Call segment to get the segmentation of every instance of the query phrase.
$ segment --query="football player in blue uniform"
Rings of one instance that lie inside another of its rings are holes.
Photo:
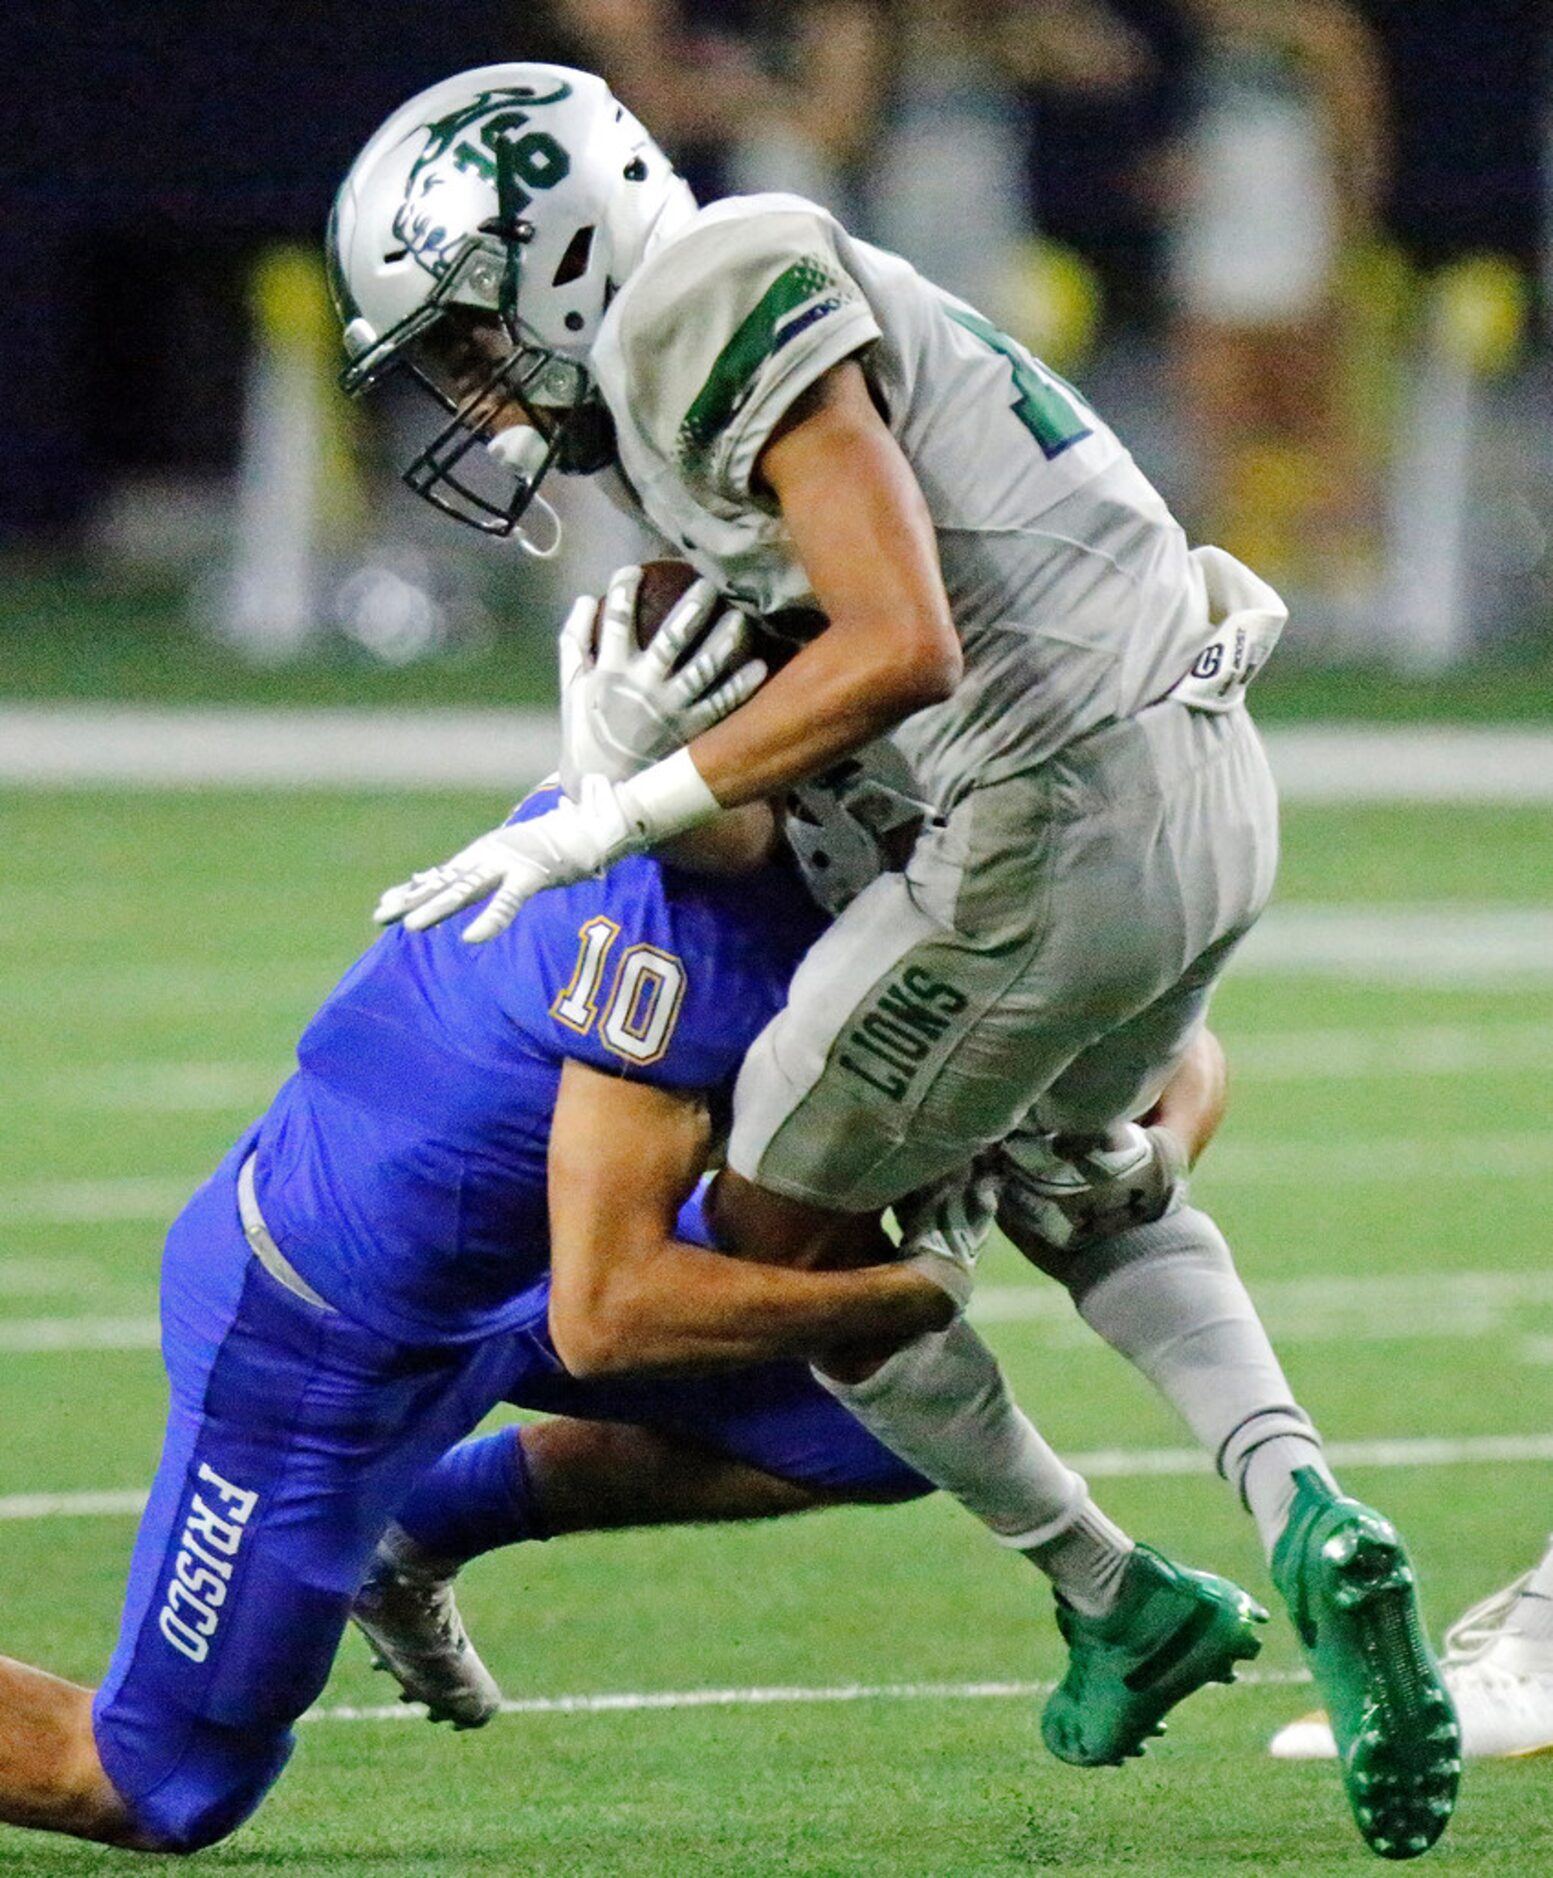
[[[928,1483],[907,1467],[880,1467],[883,1452],[857,1425],[843,1430],[788,1364],[665,1385],[626,1377],[579,1381],[562,1371],[534,1370],[510,1399],[545,1416],[460,1443],[423,1476],[380,1543],[351,1614],[408,1700],[424,1704],[430,1721],[479,1728],[500,1710],[502,1693],[468,1636],[455,1598],[455,1577],[476,1557],[510,1545],[627,1527],[767,1518],[845,1502],[898,1500],[922,1492]],[[1148,1116],[1150,1129],[1167,1135],[1173,1160],[1193,1167],[1223,1120],[1226,1089],[1225,1059],[1216,1037],[1204,1030]],[[1074,1705],[1066,1695],[1050,1704],[1045,1726],[1054,1751],[1068,1760],[1093,1758],[1099,1730],[1071,1731]],[[1068,1217],[1087,1229],[1123,1189],[1101,1177],[1062,1196]],[[1062,1609],[1086,1604],[1071,1540],[1046,1555]],[[707,1237],[689,1204],[676,1227],[683,1236]],[[1142,1739],[1134,1719],[1130,1732],[1113,1731],[1110,1746],[1124,1751]],[[1108,1613],[1113,1658],[1124,1654],[1125,1628]],[[1200,1600],[1202,1575],[1182,1573]],[[1086,1657],[1082,1641],[1069,1635],[1077,1663]],[[1182,1679],[1172,1700],[1189,1691]]]
[[[674,1239],[674,1213],[696,1182],[745,1047],[783,1000],[791,971],[823,921],[784,865],[718,875],[642,858],[545,902],[498,947],[468,949],[451,933],[385,935],[348,972],[304,1031],[295,1073],[171,1226],[162,1273],[163,1352],[172,1394],[163,1454],[135,1547],[118,1648],[96,1695],[0,1658],[0,1819],[138,1848],[186,1852],[223,1837],[251,1812],[291,1754],[291,1725],[320,1692],[373,1548],[420,1475],[503,1399],[563,1370],[692,1368],[810,1357],[852,1340],[889,1347],[950,1320],[955,1300],[916,1261],[824,1274],[745,1263]],[[860,1483],[912,1490],[916,1482],[793,1363],[789,1372],[829,1431],[808,1447],[835,1445]],[[713,848],[721,861],[762,855],[775,825],[765,808],[720,829]],[[803,1470],[798,1441],[777,1433],[780,1464]],[[518,812],[542,813],[554,796],[542,791]]]

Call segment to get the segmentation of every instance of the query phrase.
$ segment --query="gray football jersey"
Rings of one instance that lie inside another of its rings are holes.
[[[857,355],[928,502],[952,614],[965,651],[965,678],[950,699],[915,714],[890,733],[893,775],[904,765],[918,799],[946,808],[967,788],[1034,768],[1066,743],[1159,697],[1187,672],[1207,634],[1207,607],[1181,529],[1108,426],[1069,385],[969,307],[931,284],[903,259],[850,237],[825,210],[793,196],[765,195],[725,200],[702,210],[652,250],[612,303],[593,353],[600,386],[617,424],[620,464],[651,524],[732,597],[762,613],[815,602],[775,504],[752,485],[756,457],[797,395],[842,359]]]

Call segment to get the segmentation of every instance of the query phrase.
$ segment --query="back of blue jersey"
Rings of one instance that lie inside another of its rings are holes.
[[[822,923],[787,864],[731,879],[704,878],[641,855],[619,862],[606,877],[537,895],[503,935],[479,947],[461,942],[462,917],[418,934],[391,928],[349,970],[303,1032],[296,1069],[259,1127],[256,1168],[257,1197],[273,1236],[304,1279],[351,1316],[397,1341],[457,1341],[510,1327],[526,1316],[524,1296],[548,1268],[546,1166],[552,1115],[564,1061],[575,1058],[599,1070],[726,1100],[745,1050],[784,1000],[791,974]],[[539,813],[555,799],[549,791],[525,801],[516,818]]]

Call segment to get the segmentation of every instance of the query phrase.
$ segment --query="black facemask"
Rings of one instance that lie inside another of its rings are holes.
[[[615,433],[611,415],[589,383],[584,367],[535,348],[520,348],[490,368],[466,395],[455,402],[411,355],[402,361],[409,374],[449,416],[403,472],[405,484],[444,514],[487,535],[507,536],[516,532],[531,551],[545,553],[519,531],[522,518],[535,499],[542,479],[552,467],[564,474],[593,474],[615,461]],[[527,432],[504,449],[492,441],[487,415],[501,404],[516,404],[527,420]],[[552,395],[570,393],[574,401],[562,404],[535,398],[540,389]]]

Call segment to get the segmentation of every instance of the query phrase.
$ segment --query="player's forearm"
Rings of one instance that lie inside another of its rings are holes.
[[[857,751],[919,709],[948,697],[961,675],[957,651],[938,635],[919,634],[910,628],[837,625],[828,628],[738,711],[699,737],[689,747],[698,772],[724,808],[778,793]]]
[[[1219,1129],[1227,1104],[1227,1066],[1225,1054],[1216,1036],[1205,1028],[1200,1031],[1151,1111],[1143,1118],[1146,1124],[1168,1127],[1185,1149],[1188,1167],[1194,1166]]]
[[[557,1353],[572,1374],[581,1376],[658,1371],[716,1370],[783,1358],[813,1360],[839,1344],[863,1342],[895,1347],[947,1324],[954,1309],[945,1291],[904,1265],[881,1265],[843,1272],[802,1272],[750,1263],[670,1240],[655,1250],[612,1260],[608,1278],[584,1290],[558,1283],[551,1297],[551,1334]]]

